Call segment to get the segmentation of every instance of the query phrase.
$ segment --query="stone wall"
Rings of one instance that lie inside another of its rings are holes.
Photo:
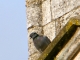
[[[79,26],[76,30],[76,31],[72,37],[70,38],[68,42],[64,47],[57,55],[55,59],[56,60],[79,60],[80,58],[80,54],[79,56],[80,52],[80,28]],[[75,56],[76,55],[78,56]]]
[[[80,0],[26,0],[27,13],[26,11],[27,15],[27,22],[28,36],[28,38],[30,33],[35,31],[36,32],[39,34],[45,35],[52,41],[59,32],[68,21],[70,17],[71,17],[75,16],[80,15]],[[35,60],[39,57],[41,53],[40,54],[34,46],[33,42],[30,38],[28,39],[29,43],[28,41],[29,49],[29,60]]]

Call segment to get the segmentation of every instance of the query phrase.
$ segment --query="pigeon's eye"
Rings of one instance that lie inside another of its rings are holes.
[[[36,33],[33,34],[36,35]]]

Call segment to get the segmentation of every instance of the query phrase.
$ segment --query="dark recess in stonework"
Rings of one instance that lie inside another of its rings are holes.
[[[38,60],[54,60],[55,56],[63,49],[61,48],[65,48],[64,47],[68,42],[70,39],[74,34],[77,29],[77,27],[80,27],[80,20],[79,16],[77,17],[72,17],[69,21],[63,28],[60,32],[50,44],[47,48],[42,54],[39,58]]]
[[[72,25],[71,27],[60,40],[52,50],[49,54],[50,55],[46,57],[45,60],[50,60],[48,59],[53,60],[54,58],[58,53],[65,45],[70,39],[73,35],[75,32],[77,28],[76,25]]]

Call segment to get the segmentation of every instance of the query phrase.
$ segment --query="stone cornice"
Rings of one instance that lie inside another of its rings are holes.
[[[80,16],[76,16],[71,18],[70,19],[68,22],[63,28],[60,32],[54,39],[52,42],[41,55],[38,60],[53,60],[56,56],[62,49],[63,47],[64,49],[64,47],[68,42],[75,32],[78,27],[80,27]]]

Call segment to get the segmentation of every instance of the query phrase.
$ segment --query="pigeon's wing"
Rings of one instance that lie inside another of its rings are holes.
[[[42,41],[41,46],[41,50],[44,51],[51,42],[47,36],[42,36]]]
[[[41,49],[42,45],[44,42],[42,42],[42,38],[43,40],[42,36],[41,36],[37,37],[37,38],[33,40],[35,46],[41,53]]]
[[[37,37],[34,41],[33,39],[35,47],[36,47],[40,52],[45,50],[46,48],[51,42],[47,36],[41,36]]]
[[[44,38],[47,44],[50,44],[51,43],[50,39],[46,36],[44,36]]]

